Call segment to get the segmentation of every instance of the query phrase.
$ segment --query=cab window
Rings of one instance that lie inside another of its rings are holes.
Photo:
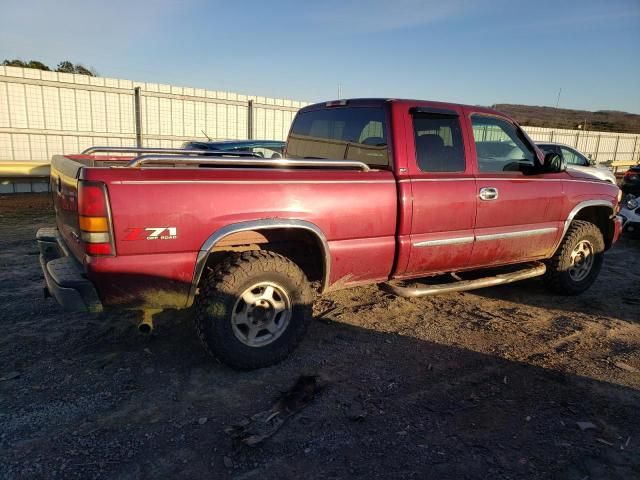
[[[420,170],[424,172],[464,172],[466,165],[463,144],[459,120],[458,116],[419,113],[413,116],[413,122],[416,156],[416,161]]]
[[[475,115],[471,116],[479,172],[523,172],[528,171],[534,167],[535,153],[518,128],[510,122],[496,117]]]
[[[287,142],[287,156],[294,158],[315,158],[341,160],[357,160],[374,167],[384,167],[389,165],[385,112],[382,108],[368,107],[329,107],[329,108],[299,112],[294,121]]]

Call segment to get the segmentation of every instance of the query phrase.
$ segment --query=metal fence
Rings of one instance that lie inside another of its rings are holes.
[[[92,145],[132,146],[138,143],[152,147],[178,147],[184,141],[198,139],[235,139],[254,138],[284,140],[295,114],[306,102],[152,83],[0,66],[0,162],[25,162],[48,163],[54,154],[76,153]],[[523,127],[534,140],[565,143],[591,155],[596,162],[621,166],[640,162],[640,135],[528,127]]]
[[[596,163],[610,166],[615,170],[619,168],[625,168],[629,165],[640,163],[640,135],[634,134],[625,134],[605,132],[559,129],[553,129],[538,127],[523,127],[535,142],[554,142],[566,144],[573,147],[586,154],[591,156]]]
[[[12,67],[0,67],[0,161],[48,162],[53,155],[78,152],[92,145],[132,146],[140,141],[147,147],[178,147],[184,141],[198,139],[234,139],[257,138],[281,140],[285,139],[295,113],[307,103],[288,99],[279,99],[186,87],[62,73]]]

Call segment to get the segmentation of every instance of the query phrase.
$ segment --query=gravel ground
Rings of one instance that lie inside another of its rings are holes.
[[[623,239],[606,255],[605,267],[596,284],[584,295],[570,298],[548,295],[539,279],[498,288],[419,299],[394,298],[374,286],[335,292],[315,302],[316,317],[304,342],[289,359],[277,366],[252,372],[236,372],[208,358],[197,342],[189,311],[166,311],[156,316],[157,332],[151,338],[137,335],[135,313],[96,316],[62,313],[53,300],[44,300],[34,231],[54,222],[48,195],[0,197],[0,441],[0,478],[225,478],[248,479],[402,478],[465,479],[640,479],[640,242]],[[328,385],[310,404],[261,445],[252,448],[233,444],[224,429],[268,407],[303,374],[318,375]]]

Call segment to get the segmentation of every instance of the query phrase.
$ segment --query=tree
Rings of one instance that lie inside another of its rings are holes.
[[[26,68],[30,68],[43,70],[46,71],[50,71],[50,68],[42,62],[34,60],[30,60],[26,65]]]
[[[56,72],[67,73],[76,73],[74,64],[69,61],[61,61],[56,68]]]
[[[79,63],[74,65],[71,61],[66,60],[59,63],[55,69],[56,72],[67,73],[72,73],[93,76],[97,75],[93,69],[85,67],[85,66]],[[35,60],[31,60],[28,62],[18,59],[5,59],[2,63],[3,66],[8,66],[26,68],[38,69],[46,71],[51,71],[51,68],[42,62]]]
[[[22,67],[22,68],[26,67],[26,66],[25,62],[19,59],[12,59],[14,60],[5,59],[2,64],[4,66]]]

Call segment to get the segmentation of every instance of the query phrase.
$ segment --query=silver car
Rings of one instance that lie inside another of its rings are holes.
[[[581,171],[594,176],[601,180],[616,184],[616,178],[612,171],[605,167],[596,165],[583,154],[574,148],[560,143],[537,143],[537,146],[546,154],[552,152],[562,156],[566,162],[567,168]]]

